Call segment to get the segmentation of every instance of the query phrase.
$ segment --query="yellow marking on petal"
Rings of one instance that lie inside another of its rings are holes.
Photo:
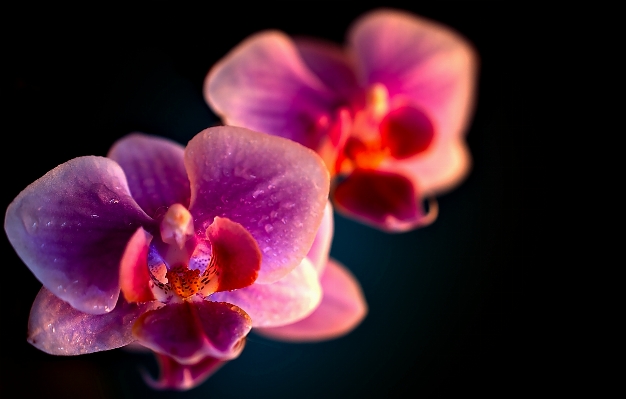
[[[219,278],[215,264],[212,260],[201,275],[199,269],[191,270],[185,265],[180,265],[168,270],[166,275],[168,280],[168,285],[177,295],[183,299],[187,299],[198,293],[206,297],[216,291],[219,284]]]
[[[372,86],[368,91],[366,95],[366,110],[371,116],[373,120],[380,122],[385,115],[389,112],[389,95],[388,91],[384,85],[377,83]]]

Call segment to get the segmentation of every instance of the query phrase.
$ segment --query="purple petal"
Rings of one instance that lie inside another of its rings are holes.
[[[127,345],[136,340],[132,334],[132,327],[136,319],[142,314],[159,306],[159,302],[152,302],[141,304],[129,304],[120,297],[114,309],[110,313],[99,315],[94,315],[81,312],[55,296],[43,286],[37,296],[31,309],[28,325],[28,342],[44,352],[55,355],[77,355],[113,349]]]
[[[425,214],[418,199],[413,183],[403,175],[383,171],[364,169],[357,169],[343,181],[337,184],[333,192],[334,203],[337,210],[355,219],[383,230],[391,232],[402,232],[431,223],[436,215],[435,211]]]
[[[131,302],[146,302],[156,299],[153,294],[150,286],[151,278],[149,272],[147,260],[148,258],[149,245],[153,237],[142,228],[139,228],[129,241],[126,249],[120,263],[120,288],[126,301]]]
[[[342,48],[334,43],[312,38],[296,38],[294,42],[302,59],[310,70],[328,87],[341,94],[342,99],[349,100],[358,88],[357,79],[354,72],[354,66],[352,61],[344,52]]]
[[[295,323],[279,327],[254,329],[257,333],[276,340],[296,342],[308,342],[325,340],[337,338],[350,332],[360,324],[367,314],[368,309],[366,301],[358,281],[344,266],[333,260],[329,260],[328,264],[321,278],[323,293],[322,301],[311,315]]]
[[[312,264],[308,259],[304,259],[300,265],[280,280],[270,284],[257,284],[238,290],[227,292],[219,292],[212,295],[209,299],[235,304],[244,310],[251,318],[253,327],[282,325],[291,323],[301,319],[311,313],[319,303],[321,296],[321,289],[318,276]]]
[[[192,195],[190,208],[198,235],[203,235],[216,216],[225,217],[242,225],[256,240],[262,253],[262,264],[257,283],[270,283],[276,281],[298,265],[310,248],[321,221],[327,201],[329,181],[328,171],[320,158],[312,151],[289,140],[240,128],[223,126],[206,129],[191,140],[186,148],[185,161],[191,183]]]
[[[252,36],[235,48],[211,69],[205,81],[204,88],[205,99],[217,114],[221,115],[225,124],[245,127],[250,129],[291,139],[310,148],[316,148],[319,133],[327,127],[325,124],[338,100],[337,95],[330,90],[306,67],[294,43],[283,33],[276,31],[265,31]]]
[[[251,328],[251,322],[249,316],[238,307],[228,303],[204,301],[198,302],[186,302],[168,305],[164,307],[144,314],[134,325],[133,332],[141,344],[159,353],[170,356],[176,361],[185,365],[191,365],[200,361],[207,356],[228,360],[237,357],[243,348],[246,336]]]
[[[334,231],[333,210],[330,200],[326,206],[323,218],[313,243],[307,255],[307,257],[311,262],[320,276],[327,263]]]
[[[367,85],[378,83],[385,85],[392,100],[397,96],[424,110],[434,121],[436,133],[446,138],[459,137],[464,134],[474,102],[475,81],[477,72],[477,57],[473,49],[465,40],[452,30],[440,24],[403,12],[388,10],[378,10],[365,15],[355,22],[349,33],[349,42],[354,52],[362,81]]]
[[[155,219],[170,206],[176,202],[188,208],[190,195],[189,183],[183,160],[184,148],[180,145],[167,139],[135,133],[126,136],[115,143],[109,151],[108,157],[116,161],[124,170],[132,196],[145,212]]]
[[[145,372],[143,376],[146,383],[155,389],[170,389],[184,391],[198,386],[219,369],[226,361],[208,356],[196,363],[189,365],[184,365],[179,363],[171,357],[154,352],[160,367],[160,378],[155,381]]]
[[[9,240],[20,257],[39,280],[55,295],[81,311],[94,314],[101,314],[113,310],[119,294],[119,265],[127,243],[139,226],[150,226],[152,222],[130,195],[124,173],[118,164],[107,158],[91,156],[76,158],[57,167],[24,189],[8,207],[5,220],[5,228]]]

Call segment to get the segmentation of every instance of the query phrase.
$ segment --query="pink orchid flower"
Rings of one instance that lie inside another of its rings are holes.
[[[334,182],[331,195],[337,210],[364,223],[392,232],[401,232],[429,224],[437,218],[437,208],[434,196],[449,190],[461,182],[470,170],[470,158],[464,137],[473,106],[477,58],[473,49],[463,38],[448,28],[405,12],[390,10],[377,10],[364,15],[354,23],[347,35],[347,46],[343,49],[335,44],[313,39],[292,39],[278,31],[265,31],[251,36],[234,49],[212,68],[205,79],[204,94],[207,102],[226,124],[244,127],[294,140],[318,152],[326,163]],[[423,199],[431,199],[428,213],[422,205]]]
[[[239,356],[251,327],[286,325],[309,315],[321,303],[321,288],[315,265],[306,258],[322,222],[329,189],[329,177],[322,161],[313,151],[289,140],[234,127],[216,127],[203,130],[184,147],[165,139],[135,133],[117,141],[106,158],[93,156],[79,157],[60,165],[24,189],[7,208],[4,230],[19,256],[43,285],[32,307],[28,325],[28,341],[44,352],[56,355],[77,355],[112,349],[136,343],[155,351],[161,367],[161,380],[151,382],[155,388],[188,389],[198,385],[226,361]],[[264,300],[252,300],[257,293]]]

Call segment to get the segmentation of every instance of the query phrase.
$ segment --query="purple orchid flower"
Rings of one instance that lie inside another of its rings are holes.
[[[331,195],[337,210],[364,223],[392,232],[405,231],[429,224],[437,218],[437,208],[434,196],[449,190],[461,182],[470,170],[470,157],[464,138],[473,105],[477,58],[471,46],[457,34],[442,25],[401,11],[377,10],[362,16],[349,30],[345,50],[334,44],[313,39],[291,39],[280,31],[265,31],[249,37],[214,66],[205,79],[204,94],[207,102],[226,124],[240,126],[291,139],[313,149],[321,155],[334,179]],[[429,212],[422,207],[423,200],[431,198]]]
[[[329,177],[321,159],[312,151],[289,140],[234,127],[216,127],[203,130],[184,147],[165,139],[135,133],[118,140],[106,158],[93,156],[79,157],[60,165],[24,189],[7,208],[4,230],[19,256],[43,285],[32,306],[28,328],[28,341],[41,350],[54,355],[77,355],[117,348],[136,343],[154,351],[161,366],[161,380],[151,382],[155,388],[188,389],[198,385],[226,361],[236,358],[243,348],[246,336],[253,326],[278,326],[292,323],[309,315],[321,303],[321,287],[314,264],[305,258],[317,234],[327,202]],[[262,295],[262,300],[252,300],[252,295]]]

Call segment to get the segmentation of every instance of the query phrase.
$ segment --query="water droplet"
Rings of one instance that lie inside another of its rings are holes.
[[[265,231],[268,233],[272,231],[273,230],[273,226],[269,224],[266,224],[265,227]]]
[[[221,196],[221,201],[225,204],[229,203],[228,202],[228,200],[226,196],[224,195]]]
[[[97,218],[100,216],[96,214],[92,214],[91,217],[92,218]]]
[[[55,333],[56,332],[55,327],[52,327],[52,332]]]
[[[269,184],[267,188],[270,190],[272,190],[276,188],[277,187],[273,184]]]
[[[260,189],[259,189],[255,191],[254,191],[252,195],[252,197],[256,199],[258,196],[264,193],[264,190]]]
[[[264,247],[263,250],[264,253],[268,253],[271,249],[269,246],[268,247]]]
[[[114,204],[118,204],[120,201],[117,199],[113,199],[115,198],[111,199],[110,198],[109,203]]]

